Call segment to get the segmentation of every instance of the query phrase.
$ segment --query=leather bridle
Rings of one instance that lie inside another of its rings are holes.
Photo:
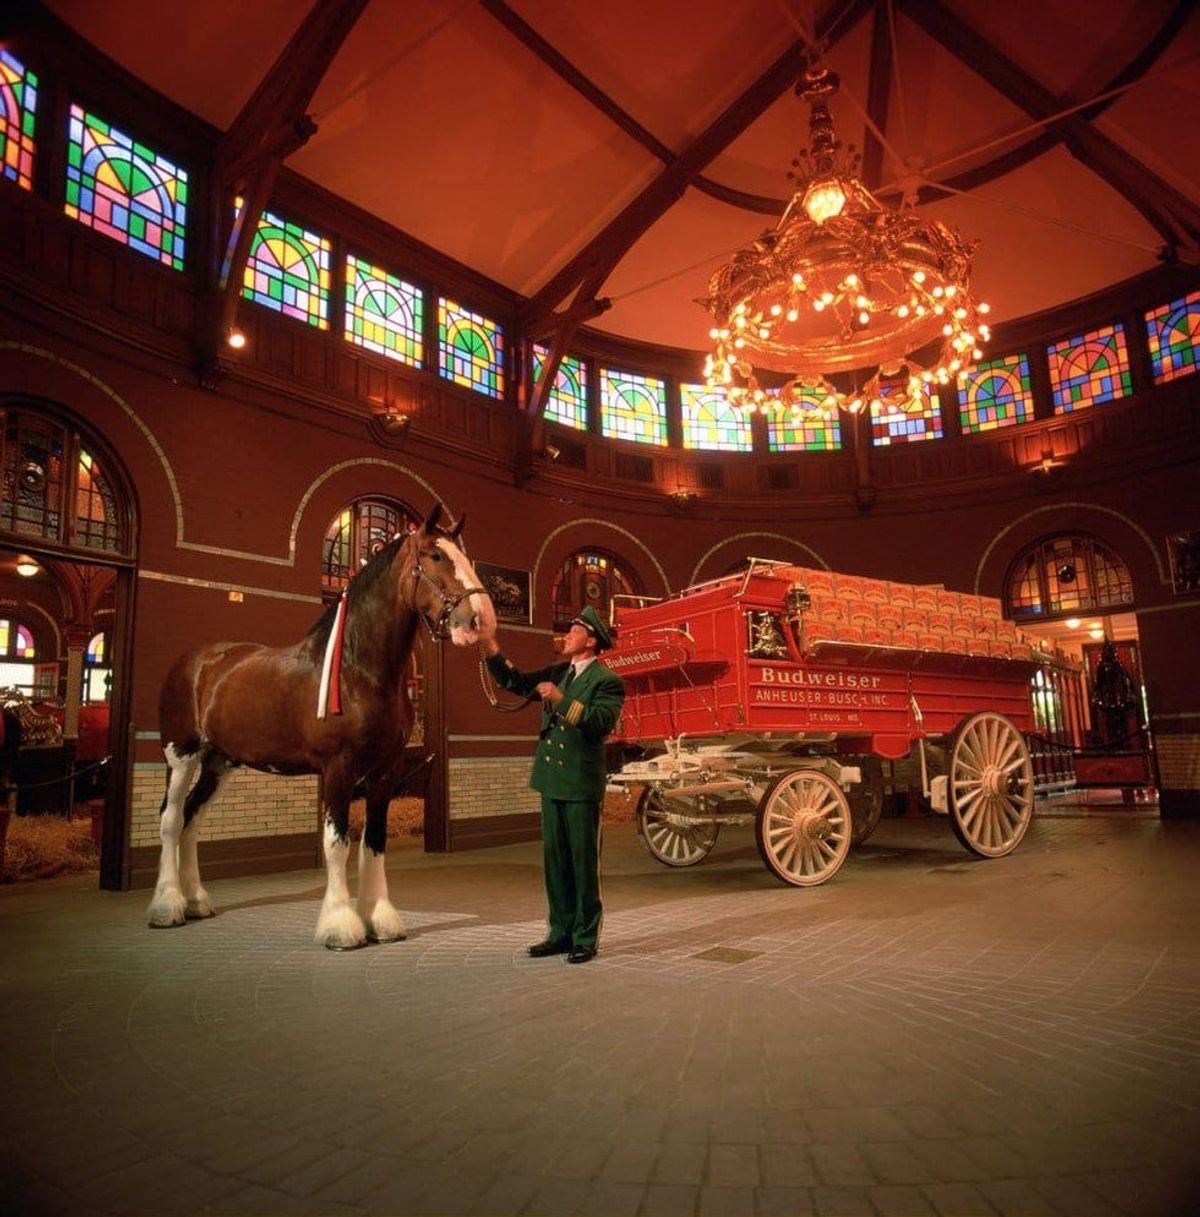
[[[443,641],[450,637],[450,619],[456,608],[471,596],[478,593],[487,594],[483,587],[471,587],[454,596],[448,595],[438,583],[422,569],[419,548],[413,561],[413,609],[419,613],[434,640]],[[430,585],[441,601],[441,607],[436,619],[431,619],[429,615],[417,605],[416,598],[417,582],[423,579]]]

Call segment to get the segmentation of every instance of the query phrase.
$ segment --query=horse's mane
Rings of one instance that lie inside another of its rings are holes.
[[[390,569],[404,545],[413,534],[400,534],[378,550],[364,567],[351,577],[346,591],[347,613],[352,612]],[[336,599],[328,605],[306,633],[305,640],[310,654],[318,663],[323,656],[334,624],[338,603]]]

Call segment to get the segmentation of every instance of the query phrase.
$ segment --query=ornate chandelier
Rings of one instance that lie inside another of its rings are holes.
[[[722,389],[731,405],[746,410],[816,411],[827,415],[840,408],[856,414],[873,404],[908,411],[923,410],[930,386],[947,384],[982,354],[981,346],[991,335],[981,316],[989,310],[969,292],[973,246],[944,224],[918,218],[910,195],[899,208],[884,207],[854,175],[859,158],[836,138],[827,104],[839,86],[838,76],[824,67],[809,67],[795,89],[810,108],[810,140],[788,175],[797,187],[779,222],[714,273],[702,303],[714,316],[713,349],[704,366],[708,386]],[[780,388],[765,388],[759,383],[755,367],[788,375]]]

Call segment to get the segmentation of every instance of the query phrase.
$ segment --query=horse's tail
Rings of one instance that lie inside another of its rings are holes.
[[[189,755],[197,751],[201,743],[201,730],[197,716],[199,712],[199,697],[197,681],[202,653],[194,651],[181,656],[170,668],[160,691],[159,708],[160,741],[164,748],[170,743],[179,755]]]

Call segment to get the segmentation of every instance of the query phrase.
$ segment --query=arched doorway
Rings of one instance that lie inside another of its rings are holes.
[[[65,408],[36,398],[0,398],[0,600],[13,621],[24,622],[34,644],[27,712],[30,728],[18,759],[16,813],[88,817],[100,847],[100,884],[107,889],[125,886],[126,812],[129,777],[128,735],[133,584],[136,566],[136,510],[132,487],[115,455]]]
[[[557,572],[552,587],[553,629],[564,633],[569,627],[572,618],[586,606],[592,606],[605,622],[613,623],[615,606],[623,599],[634,600],[642,596],[642,585],[625,561],[605,550],[591,547],[572,552]]]
[[[1109,545],[1088,533],[1072,532],[1042,537],[1017,554],[1005,577],[1004,611],[1027,632],[1048,641],[1080,667],[1076,680],[1062,670],[1044,670],[1034,679],[1033,702],[1039,734],[1072,752],[1071,778],[1075,785],[1119,788],[1129,793],[1125,801],[1133,802],[1133,792],[1153,784],[1153,744],[1148,727],[1149,717],[1137,630],[1134,587],[1126,562]]]

